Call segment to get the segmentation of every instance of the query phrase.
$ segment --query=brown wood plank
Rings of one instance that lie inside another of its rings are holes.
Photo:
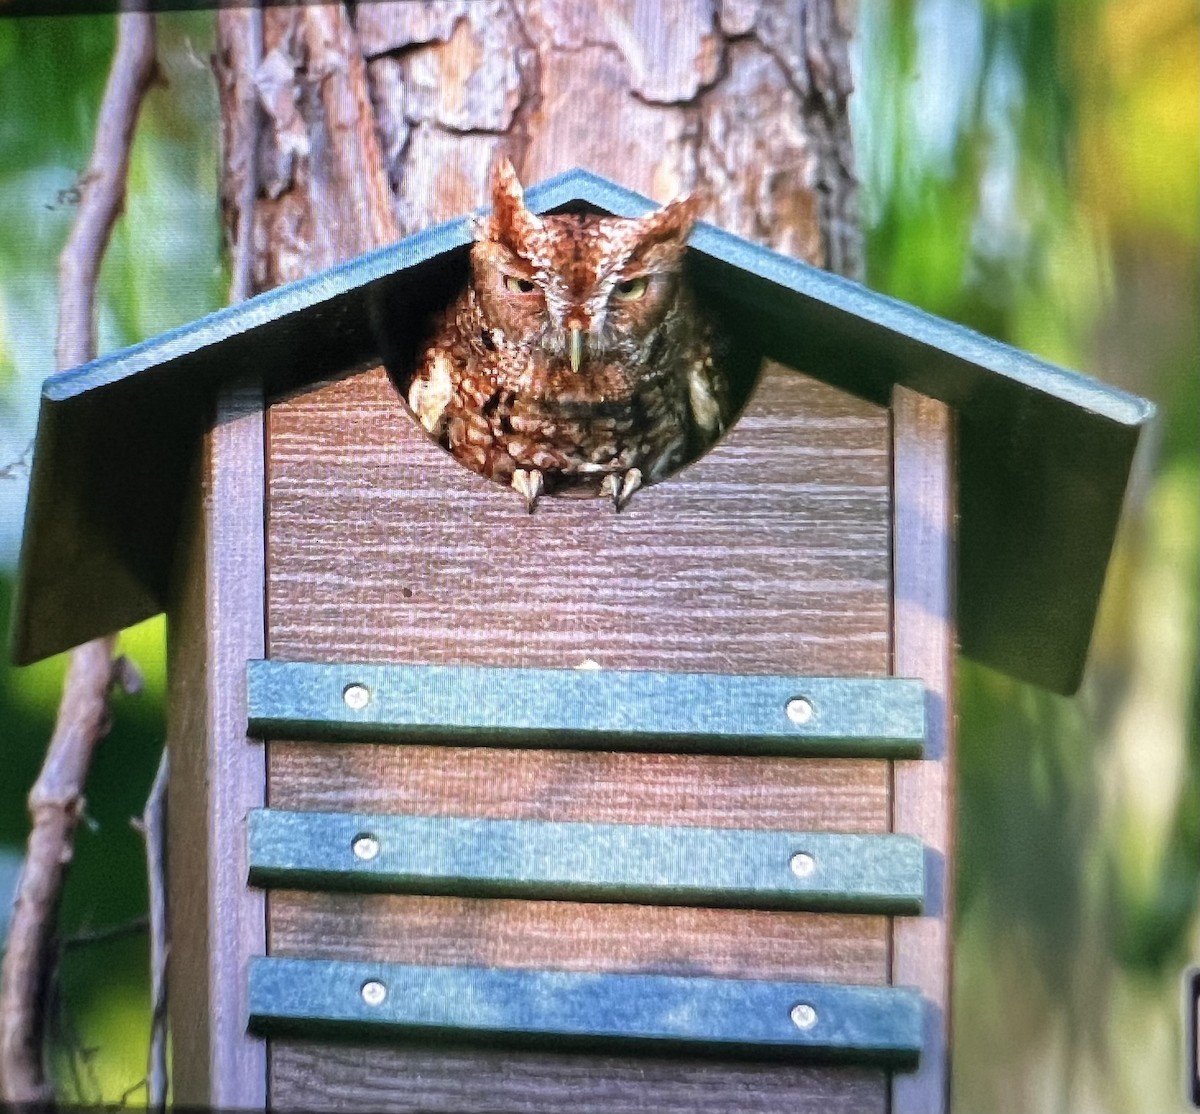
[[[543,820],[666,824],[805,831],[886,832],[890,827],[888,765],[880,761],[756,758],[659,754],[355,744],[313,744],[272,742],[269,801],[274,808],[357,811]]]
[[[954,488],[953,415],[946,405],[898,386],[894,392],[895,564],[894,673],[924,679],[929,691],[928,732],[925,760],[895,762],[893,830],[920,836],[927,847],[925,916],[893,920],[893,983],[919,987],[928,1001],[921,1063],[917,1072],[895,1074],[892,1090],[893,1114],[936,1114],[949,1108],[949,1035],[953,837],[952,813],[954,756],[953,697]]]
[[[783,369],[768,369],[743,415],[721,445],[672,479],[640,493],[619,516],[597,499],[548,498],[529,516],[515,494],[459,466],[426,437],[404,408],[381,370],[349,377],[273,405],[270,414],[270,652],[273,657],[574,667],[589,659],[604,668],[881,675],[887,674],[890,566],[888,421],[886,411]]]
[[[269,415],[269,654],[278,658],[574,667],[590,660],[605,668],[886,675],[890,662],[890,427],[887,413],[783,369],[769,369],[734,430],[714,451],[615,515],[600,500],[548,499],[529,517],[515,495],[460,467],[423,436],[378,369],[275,403]],[[502,817],[880,832],[890,824],[890,768],[887,763],[428,747],[273,743],[269,754],[271,806]],[[799,970],[836,972],[846,982],[885,982],[889,928],[884,918],[434,898],[275,893],[269,902],[272,949],[308,955],[326,947],[345,955],[381,948],[432,962],[516,962],[611,970],[710,970],[772,978]],[[273,1105],[440,1110],[628,1110],[885,1109],[886,1075],[874,1070],[419,1047],[333,1046],[326,1057],[304,1042],[272,1041]]]
[[[886,981],[888,954],[884,917],[446,897],[276,891],[272,893],[270,949],[273,955],[344,960],[374,959],[387,962],[681,975],[696,975],[881,984]]]
[[[168,617],[170,783],[168,827],[172,932],[168,995],[173,1048],[173,1096],[178,1105],[230,1108],[263,1107],[266,1102],[266,1051],[262,1041],[248,1037],[238,1020],[247,1016],[245,960],[265,949],[265,903],[262,893],[246,888],[245,840],[239,837],[247,810],[265,803],[265,766],[263,748],[246,740],[245,660],[263,653],[264,513],[264,420],[261,390],[252,386],[224,391],[218,398],[214,428],[206,437],[199,476],[193,481],[194,504],[185,515]]]
[[[362,1109],[392,1114],[404,1112],[473,1111],[489,1114],[530,1114],[542,1111],[600,1114],[778,1114],[794,1111],[819,1111],[823,1114],[857,1114],[886,1108],[886,1077],[883,1071],[851,1067],[793,1066],[706,1060],[611,1057],[448,1048],[358,1046],[279,1040],[272,1042],[272,1102],[277,1109],[299,1110]]]

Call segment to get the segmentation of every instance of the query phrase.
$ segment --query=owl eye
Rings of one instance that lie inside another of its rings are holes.
[[[614,289],[614,296],[616,300],[630,302],[641,299],[647,291],[649,280],[646,275],[619,282]]]
[[[529,279],[513,275],[504,275],[504,285],[506,289],[514,293],[527,294],[533,293],[537,288],[535,283]]]

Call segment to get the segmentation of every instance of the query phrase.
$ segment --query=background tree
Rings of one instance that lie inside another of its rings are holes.
[[[225,153],[221,193],[228,241],[246,252],[235,265],[235,284],[254,293],[479,206],[486,197],[487,170],[498,151],[508,153],[526,183],[578,165],[592,168],[660,201],[689,189],[702,194],[704,218],[817,264],[857,276],[862,260],[849,129],[849,31],[834,0],[722,0],[684,0],[666,6],[645,0],[604,0],[584,6],[559,0],[432,0],[424,3],[311,6],[220,14],[217,58]]]

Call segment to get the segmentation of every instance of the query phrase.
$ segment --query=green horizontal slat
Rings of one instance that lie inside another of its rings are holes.
[[[920,912],[923,893],[923,846],[917,838],[900,835],[854,835],[699,828],[307,812],[261,809],[249,813],[249,878],[255,885],[489,896],[501,895],[642,903],[912,913]]]
[[[261,1034],[285,1033],[314,1035],[349,1030],[363,1034],[499,1040],[645,1048],[650,1051],[703,1048],[778,1057],[824,1055],[871,1061],[914,1061],[920,1054],[923,1002],[913,989],[709,978],[578,973],[462,967],[433,967],[261,957],[251,960],[249,976],[250,1028]]]
[[[834,678],[435,666],[301,663],[266,660],[247,663],[249,726],[251,735],[297,739],[415,741],[471,745],[548,745],[609,749],[669,749],[716,753],[920,757],[925,737],[925,693],[920,681],[897,678]]]

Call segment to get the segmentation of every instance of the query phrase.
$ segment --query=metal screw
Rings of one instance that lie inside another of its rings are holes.
[[[360,683],[351,683],[344,688],[342,696],[345,703],[351,710],[359,711],[366,707],[371,698],[370,690],[364,685]]]
[[[369,980],[362,985],[361,992],[361,997],[366,1004],[373,1007],[382,1004],[387,994],[387,988],[383,983],[377,980]]]
[[[814,706],[810,700],[802,696],[797,696],[789,700],[786,706],[786,713],[789,720],[794,724],[801,725],[808,723],[812,718],[814,713]]]
[[[794,1006],[790,1012],[790,1017],[794,1025],[800,1030],[809,1030],[814,1027],[818,1019],[818,1015],[814,1007],[807,1003],[799,1003]]]
[[[790,867],[794,875],[799,878],[806,878],[812,875],[816,868],[816,862],[813,856],[805,852],[797,852],[790,858]]]
[[[352,844],[352,850],[354,855],[361,860],[370,861],[377,857],[381,848],[377,839],[369,834],[361,834],[355,838]]]

